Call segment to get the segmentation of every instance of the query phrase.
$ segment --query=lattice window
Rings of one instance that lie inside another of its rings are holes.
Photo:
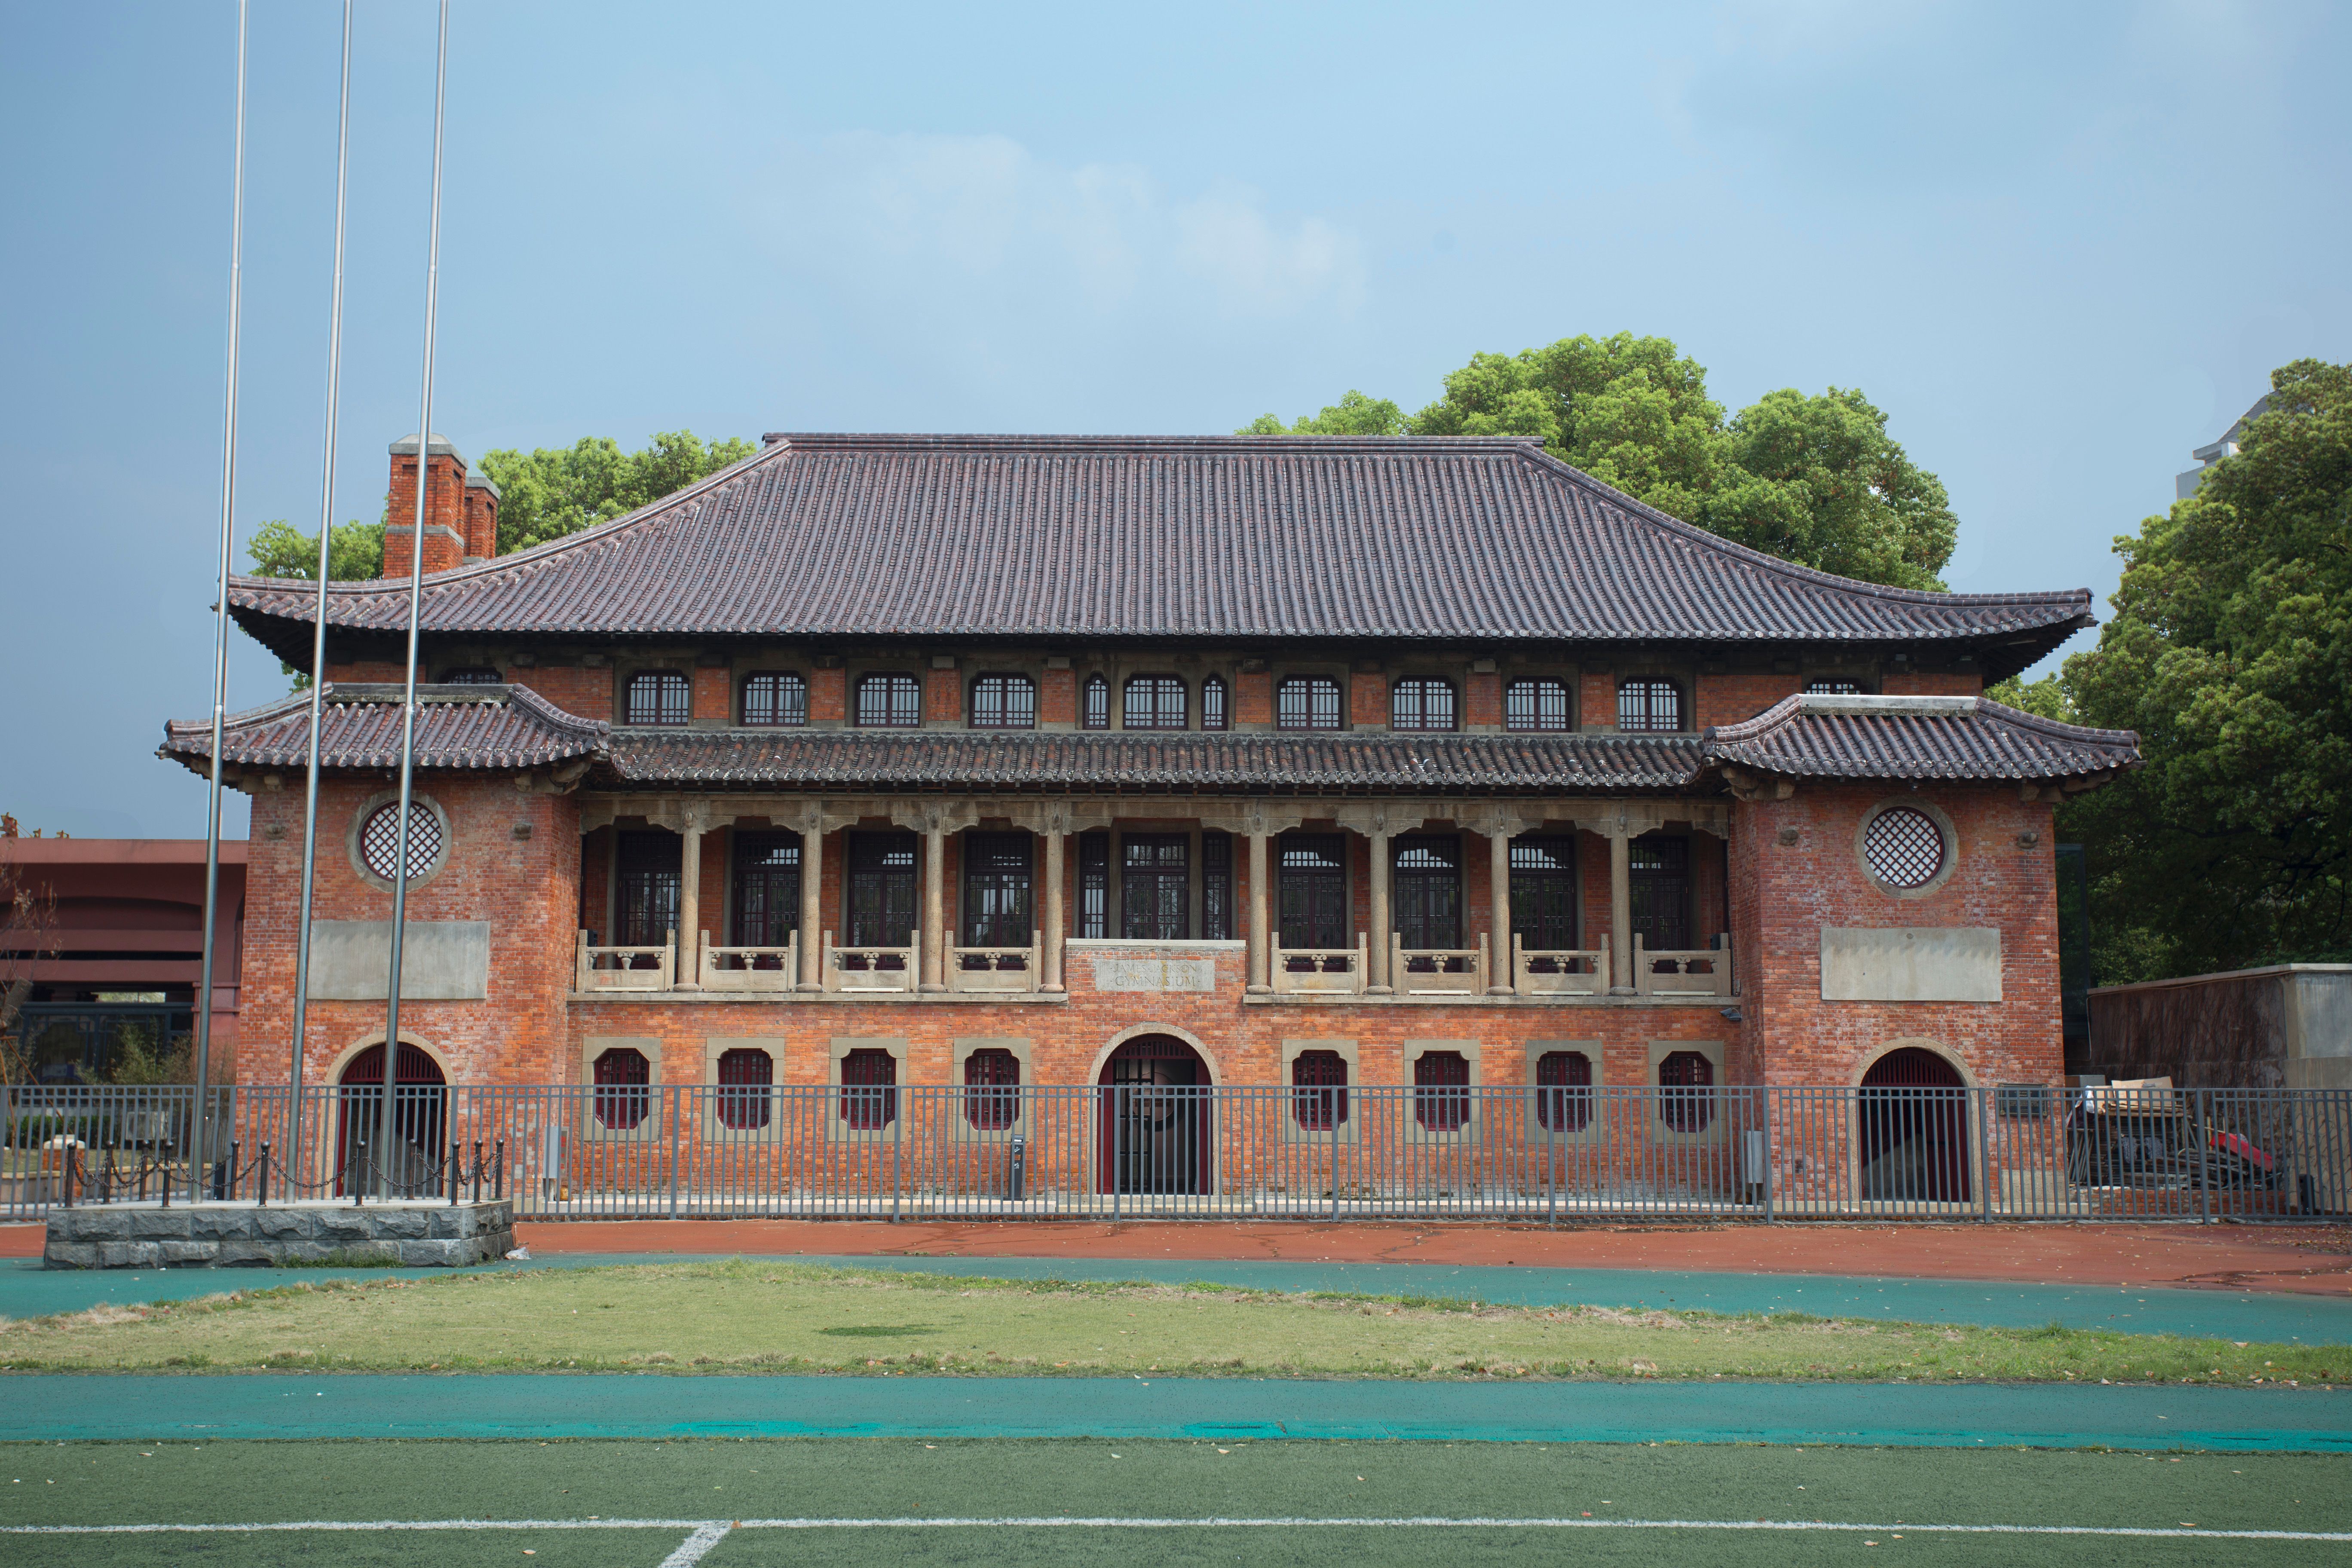
[[[1110,724],[1109,683],[1103,675],[1089,675],[1083,687],[1082,713],[1082,727],[1088,730],[1107,730]]]
[[[1470,1109],[1469,1068],[1465,1056],[1454,1051],[1425,1051],[1413,1063],[1414,1117],[1422,1127],[1433,1131],[1456,1132],[1467,1122]]]
[[[399,863],[398,830],[399,814],[396,803],[379,806],[364,822],[360,838],[362,861],[373,873],[387,881],[394,879]],[[438,816],[422,803],[411,802],[407,851],[407,878],[412,881],[426,876],[439,860],[444,841]]]
[[[888,1126],[897,1117],[897,1060],[888,1050],[875,1048],[849,1050],[841,1061],[841,1118],[852,1130],[873,1131]]]
[[[1804,688],[1805,694],[1837,695],[1859,695],[1862,689],[1859,681],[1847,678],[1815,678],[1807,681]]]
[[[1675,1052],[1668,1054],[1658,1066],[1661,1118],[1672,1131],[1687,1133],[1703,1131],[1712,1123],[1714,1063],[1699,1052]]]
[[[1580,1051],[1543,1052],[1537,1063],[1538,1105],[1539,1122],[1547,1131],[1579,1132],[1589,1127],[1592,1106],[1592,1069],[1590,1056]]]
[[[1942,828],[1926,813],[1911,806],[1895,806],[1878,813],[1865,831],[1863,847],[1865,863],[1876,879],[1890,887],[1905,889],[1921,888],[1933,881],[1944,869],[1947,849]]]
[[[906,674],[877,674],[862,677],[857,683],[855,713],[856,724],[861,727],[918,727],[920,721],[920,695],[916,677]]]
[[[624,722],[632,725],[658,726],[686,726],[690,717],[689,685],[685,674],[674,671],[646,671],[632,675],[627,682]]]
[[[1299,677],[1284,679],[1277,688],[1277,729],[1288,731],[1338,731],[1340,727],[1341,694],[1338,680],[1322,677]]]
[[[1187,694],[1184,683],[1179,677],[1165,675],[1130,677],[1124,687],[1123,726],[1130,730],[1184,730],[1187,726]]]
[[[965,1115],[971,1126],[986,1131],[1001,1131],[1013,1127],[1019,1117],[1021,1063],[1013,1051],[1000,1047],[974,1049],[964,1060]]]
[[[754,1130],[770,1125],[774,1060],[768,1051],[755,1048],[731,1048],[721,1054],[718,1065],[718,1112],[721,1125],[730,1130]]]
[[[1437,679],[1412,679],[1397,681],[1391,690],[1391,728],[1401,731],[1449,731],[1457,728],[1456,695],[1451,683]]]
[[[795,673],[763,672],[748,676],[743,688],[742,723],[747,726],[798,727],[805,724],[807,717],[807,686],[804,678]]]
[[[1223,731],[1229,728],[1230,717],[1228,686],[1222,677],[1212,676],[1204,679],[1202,689],[1202,729],[1205,731]]]
[[[439,678],[441,684],[475,685],[489,685],[501,684],[504,679],[499,669],[488,667],[463,667],[443,671]]]
[[[1292,1061],[1293,1118],[1300,1129],[1329,1132],[1349,1119],[1347,1062],[1339,1052],[1327,1049],[1302,1050]]]
[[[971,726],[977,729],[1034,729],[1036,721],[1037,702],[1035,683],[1027,676],[1016,674],[982,675],[974,681],[971,695]]]
[[[593,1113],[600,1125],[614,1131],[635,1130],[646,1121],[650,1110],[650,1062],[644,1054],[633,1048],[618,1047],[602,1052],[592,1066],[594,1085]]]
[[[1673,680],[1639,677],[1620,683],[1618,727],[1622,732],[1674,732],[1682,730],[1681,693]]]
[[[1570,729],[1570,705],[1568,686],[1560,680],[1547,679],[1512,680],[1506,689],[1506,729],[1514,731],[1563,731]]]

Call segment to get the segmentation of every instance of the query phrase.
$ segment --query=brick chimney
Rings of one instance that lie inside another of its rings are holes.
[[[446,438],[436,433],[429,442],[430,482],[425,522],[423,568],[427,574],[458,567],[469,554],[467,461]],[[418,438],[413,435],[390,444],[391,468],[383,577],[405,579],[410,573],[415,539]]]
[[[493,557],[498,552],[498,516],[502,495],[498,486],[486,475],[468,473],[464,480],[465,536],[465,558],[468,563]]]

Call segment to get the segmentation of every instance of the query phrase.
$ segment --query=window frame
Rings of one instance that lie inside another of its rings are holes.
[[[1127,676],[1121,685],[1120,702],[1121,729],[1141,731],[1181,731],[1191,727],[1190,688],[1181,676],[1165,673],[1141,673]],[[1143,721],[1138,722],[1138,691],[1146,694]],[[1172,721],[1168,700],[1173,696]]]
[[[1232,708],[1230,687],[1222,676],[1211,675],[1204,678],[1201,684],[1201,729],[1204,731],[1224,731],[1230,730]]]
[[[714,1065],[714,1112],[719,1128],[727,1131],[756,1131],[767,1129],[772,1121],[775,1061],[772,1052],[761,1047],[736,1046],[720,1052]],[[765,1068],[761,1076],[747,1076],[755,1057]]]
[[[1402,678],[1391,683],[1390,689],[1390,726],[1392,731],[1410,732],[1454,732],[1460,730],[1461,705],[1460,693],[1454,683],[1442,677],[1418,676]],[[1432,698],[1443,694],[1444,721],[1433,721],[1431,716]],[[1410,720],[1407,715],[1408,703],[1412,710]]]
[[[1340,679],[1329,675],[1301,675],[1282,676],[1276,683],[1276,730],[1287,732],[1336,732],[1345,729],[1345,690]],[[1295,688],[1306,692],[1300,707],[1305,722],[1293,722],[1292,704],[1286,699]],[[1318,698],[1328,695],[1330,722],[1317,722],[1321,714]]]
[[[751,728],[804,728],[808,721],[809,682],[799,671],[756,671],[746,674],[738,688],[740,724]],[[774,717],[754,718],[751,694],[757,683],[769,683],[773,690],[767,707]],[[796,716],[787,712],[793,706],[786,700],[786,693],[797,688]]]
[[[1552,676],[1522,676],[1507,680],[1504,690],[1504,728],[1507,732],[1531,733],[1558,733],[1575,731],[1575,688],[1570,681]],[[1528,721],[1522,721],[1515,708],[1515,694],[1524,690],[1533,692],[1532,711]],[[1558,722],[1549,722],[1544,710],[1545,688],[1559,693]]]
[[[1110,684],[1107,676],[1097,670],[1088,675],[1080,685],[1080,728],[1089,731],[1108,731],[1110,727]]]
[[[863,729],[917,729],[922,725],[922,682],[917,675],[907,671],[877,670],[861,673],[853,683],[850,704],[852,727]],[[883,700],[882,718],[868,718],[866,694],[869,689],[878,687],[887,688],[888,694]],[[911,709],[901,717],[899,699],[903,695],[910,700]]]
[[[1686,704],[1682,682],[1669,676],[1640,675],[1622,678],[1617,684],[1617,729],[1622,733],[1648,734],[1685,733]],[[1661,696],[1672,700],[1672,724],[1657,723],[1657,708]],[[1634,707],[1629,710],[1629,700],[1640,689]],[[1638,722],[1627,724],[1629,710],[1636,715]]]
[[[967,691],[967,727],[975,730],[1007,731],[1033,731],[1037,728],[1039,703],[1038,684],[1034,677],[1019,671],[992,671],[974,676]],[[983,691],[995,687],[994,717],[983,717]],[[1010,700],[1016,682],[1023,690],[1024,701],[1017,704]],[[1024,710],[1016,715],[1013,710],[1017,706]]]
[[[491,666],[472,665],[454,667],[442,672],[437,678],[437,684],[464,685],[495,685],[507,683],[502,672]]]
[[[624,683],[623,700],[624,726],[635,728],[683,728],[690,725],[692,715],[692,680],[686,672],[667,669],[643,669],[631,672]],[[655,718],[641,717],[638,694],[640,687],[657,688],[661,693],[651,704]],[[672,706],[668,698],[673,691],[677,697],[676,717],[667,717]]]

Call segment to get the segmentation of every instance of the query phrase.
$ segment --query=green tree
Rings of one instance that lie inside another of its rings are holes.
[[[2352,951],[2352,367],[2305,359],[2274,372],[2272,409],[2246,426],[2239,453],[2210,469],[2197,493],[2115,543],[2126,567],[2097,648],[2067,660],[2063,682],[2084,722],[2140,732],[2146,765],[2064,808],[2064,831],[2086,843],[2102,984],[2333,955]]]
[[[1421,436],[1532,436],[1555,456],[1659,510],[1790,560],[1864,580],[1927,589],[1943,586],[1937,574],[1951,554],[1958,525],[1937,477],[1916,468],[1885,431],[1885,416],[1856,391],[1834,388],[1811,397],[1790,389],[1772,392],[1729,421],[1706,390],[1705,369],[1667,339],[1621,332],[1604,340],[1582,335],[1511,355],[1480,353],[1444,379],[1444,395],[1412,416],[1358,392],[1286,429],[1273,415],[1265,416],[1240,434],[1408,432]]]
[[[2031,683],[2017,676],[1987,688],[1984,695],[1996,701],[2043,718],[2069,723],[2082,722],[2065,689],[2062,677],[2053,673]]]
[[[497,449],[483,453],[480,468],[501,490],[498,547],[502,554],[559,538],[642,507],[758,452],[751,441],[737,438],[705,443],[688,430],[656,434],[647,448],[627,454],[610,437],[584,437],[568,448]]]
[[[318,556],[318,535],[299,531],[285,520],[271,520],[259,525],[248,543],[248,553],[258,575],[314,581]],[[372,524],[353,521],[335,526],[330,538],[329,575],[331,581],[371,580],[382,576],[384,527],[381,521]]]

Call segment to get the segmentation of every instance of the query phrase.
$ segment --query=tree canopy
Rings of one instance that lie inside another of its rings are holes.
[[[2097,647],[2066,660],[2061,683],[2081,722],[2139,731],[2146,764],[2116,784],[2066,806],[2062,827],[2085,842],[2101,984],[2352,953],[2352,367],[2304,359],[2273,373],[2271,409],[2244,427],[2240,451],[2210,469],[2196,493],[2115,542],[2126,568]]]
[[[318,554],[318,535],[300,531],[284,520],[271,520],[259,525],[248,543],[248,553],[258,575],[315,581]],[[384,524],[352,521],[334,526],[330,538],[329,577],[331,581],[371,580],[381,576],[383,551]]]
[[[499,449],[484,452],[479,467],[501,489],[498,548],[501,554],[560,538],[655,501],[757,452],[756,444],[738,437],[705,443],[689,430],[655,434],[647,447],[627,454],[610,437],[583,437],[568,448]]]
[[[1604,340],[1582,335],[1511,355],[1481,353],[1444,378],[1443,395],[1415,415],[1352,389],[1339,403],[1286,426],[1265,414],[1237,434],[1521,436],[1538,437],[1553,455],[1659,510],[1775,555],[1843,575],[1907,587],[1941,588],[1938,573],[1954,550],[1957,522],[1940,481],[1915,465],[1886,431],[1886,416],[1856,390],[1832,387],[1811,397],[1790,388],[1769,393],[1732,418],[1706,394],[1704,368],[1664,338],[1620,333]]]

